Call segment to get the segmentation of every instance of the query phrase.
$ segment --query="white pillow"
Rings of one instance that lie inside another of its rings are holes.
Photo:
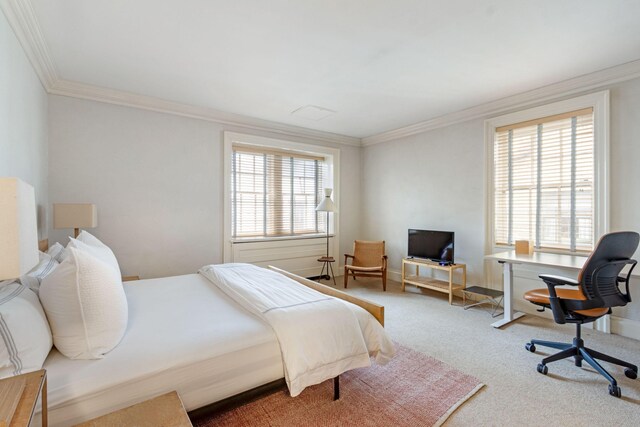
[[[26,373],[41,369],[46,358],[52,346],[52,338],[50,328],[37,296],[29,288],[15,282],[0,288],[0,378]]]
[[[65,249],[63,245],[57,242],[55,244],[50,247],[47,251],[48,256],[49,255],[59,263],[63,261],[66,256],[65,251]]]
[[[121,273],[117,259],[111,249],[95,237],[86,231],[82,231],[76,239],[71,238],[66,250],[67,251],[73,247],[87,252],[111,266],[117,271],[120,277]]]
[[[38,294],[42,279],[52,272],[59,264],[51,255],[41,252],[40,251],[39,263],[34,268],[24,275],[20,277],[19,281],[23,285],[29,287],[34,293]]]
[[[120,276],[111,266],[86,252],[75,248],[67,248],[68,256],[52,273],[43,279],[40,289],[40,298],[51,327],[54,344],[61,353],[72,359],[98,359],[111,350],[118,344],[124,335],[128,319],[128,307]]]

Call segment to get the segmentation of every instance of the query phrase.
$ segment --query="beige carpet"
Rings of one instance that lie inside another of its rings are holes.
[[[333,402],[333,388],[331,380],[306,389],[297,398],[291,398],[286,390],[279,391],[234,409],[194,421],[195,427],[237,427],[254,426],[258,427],[323,426],[393,426],[422,427],[439,426],[463,403],[477,392],[483,386],[477,379],[435,359],[397,344],[397,354],[386,366],[379,365],[347,372],[340,377],[341,399]]]
[[[485,386],[446,421],[445,426],[538,426],[542,425],[573,426],[640,426],[640,380],[626,379],[622,368],[604,363],[605,367],[617,380],[622,390],[622,399],[608,395],[608,382],[585,363],[583,368],[575,367],[571,361],[565,360],[549,364],[549,374],[544,376],[536,372],[536,366],[543,356],[553,353],[551,349],[539,348],[535,355],[526,351],[523,345],[532,338],[571,342],[575,329],[575,325],[556,325],[552,321],[528,315],[499,331],[490,326],[494,319],[479,307],[465,310],[459,305],[449,306],[446,295],[409,286],[406,293],[400,292],[400,283],[390,281],[384,294],[379,280],[360,279],[350,282],[346,291],[385,305],[385,327],[395,341],[429,355],[478,378]],[[582,336],[587,346],[640,365],[640,341],[585,329]],[[461,300],[454,300],[454,304],[461,304]],[[339,290],[342,280],[338,278]]]

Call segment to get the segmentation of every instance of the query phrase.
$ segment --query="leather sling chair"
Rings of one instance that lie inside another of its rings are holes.
[[[592,322],[611,312],[611,308],[625,305],[631,301],[629,290],[629,280],[636,261],[631,259],[638,246],[640,235],[634,232],[614,232],[603,236],[585,263],[576,280],[559,276],[543,274],[539,276],[547,286],[547,289],[536,289],[525,293],[524,298],[536,305],[552,310],[555,322],[559,324],[576,323],[577,332],[572,344],[533,339],[525,346],[528,351],[535,352],[538,345],[562,350],[556,354],[544,358],[537,367],[537,371],[546,375],[548,371],[546,364],[574,356],[575,365],[581,367],[583,359],[609,381],[609,392],[612,396],[621,397],[621,390],[616,381],[596,360],[600,360],[625,367],[624,373],[628,378],[637,379],[638,366],[585,347],[581,335],[581,324]],[[629,265],[630,269],[622,276],[622,270]],[[625,284],[625,293],[619,289],[620,284]],[[558,286],[570,286],[572,289]]]

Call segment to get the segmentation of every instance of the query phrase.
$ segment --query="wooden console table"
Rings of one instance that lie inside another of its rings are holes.
[[[404,258],[402,261],[402,291],[404,292],[405,288],[405,284],[410,284],[415,286],[429,289],[449,294],[449,304],[452,304],[452,300],[454,291],[466,288],[466,264],[461,264],[441,265],[432,261],[422,259]],[[434,270],[448,271],[448,281],[446,281],[420,275],[420,267],[423,267]],[[454,271],[459,269],[462,271],[461,284],[454,283]],[[408,265],[415,265],[415,275],[409,275],[408,273]]]

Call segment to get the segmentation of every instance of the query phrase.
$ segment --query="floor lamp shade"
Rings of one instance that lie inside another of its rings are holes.
[[[37,220],[34,187],[16,178],[0,178],[0,280],[17,278],[26,273],[39,262]]]
[[[332,190],[333,189],[327,188],[324,189],[325,196],[318,206],[316,207],[316,211],[327,212],[335,212],[335,205],[331,198]]]
[[[84,203],[84,204],[53,204],[54,229],[65,229],[72,228],[76,230],[83,228],[92,228],[97,227],[97,208],[95,204]]]

